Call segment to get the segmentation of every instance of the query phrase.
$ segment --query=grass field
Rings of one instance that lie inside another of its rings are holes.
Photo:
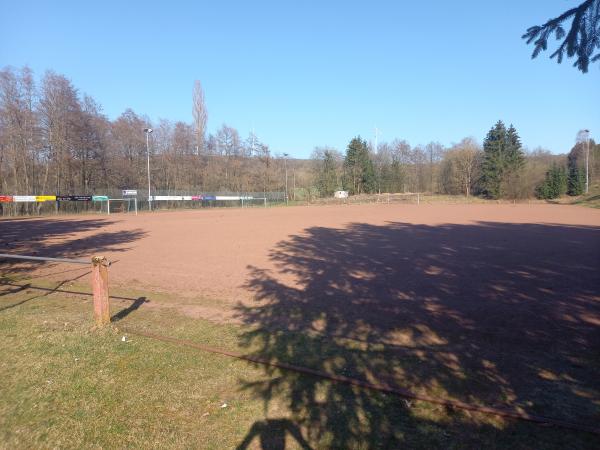
[[[129,331],[145,330],[283,363],[292,363],[325,372],[409,389],[413,392],[476,404],[524,411],[594,427],[600,419],[600,345],[599,279],[600,211],[573,206],[529,205],[364,205],[266,210],[194,211],[102,219],[26,219],[0,222],[4,247],[13,252],[35,251],[45,255],[77,257],[103,251],[116,263],[111,269],[113,327],[101,331],[91,327],[91,297],[73,292],[89,292],[87,268],[4,264],[0,296],[0,437],[4,448],[58,447],[283,448],[595,448],[599,438],[593,434],[538,425],[406,399],[140,337]]]
[[[0,437],[3,448],[86,447],[102,448],[159,446],[163,448],[243,448],[246,440],[253,437],[249,448],[278,448],[283,435],[288,448],[303,448],[294,434],[299,433],[311,448],[345,445],[356,448],[390,447],[400,443],[410,448],[592,448],[595,440],[593,435],[504,420],[481,414],[450,410],[442,407],[348,387],[277,371],[266,376],[262,369],[241,361],[138,337],[122,330],[127,327],[167,334],[223,348],[245,350],[239,343],[244,328],[191,319],[168,310],[135,311],[135,317],[126,316],[106,330],[94,330],[90,324],[91,299],[87,296],[44,291],[28,288],[10,294],[4,286],[0,322],[2,365],[0,371]],[[327,419],[327,427],[311,437],[311,427],[297,417],[286,392],[274,393],[267,403],[252,387],[275,381],[282,384],[277,390],[305,388],[322,391],[320,402],[317,395],[312,406],[298,412],[309,415],[315,412]],[[323,349],[320,357],[348,358],[358,349],[331,344],[323,340],[297,335],[293,338],[299,347],[296,362],[310,365],[316,356],[309,351],[317,344]],[[116,302],[113,313],[117,317],[127,301]],[[360,430],[359,420],[364,426],[378,424],[374,430]],[[67,287],[76,291],[87,286],[76,284]],[[38,282],[38,286],[50,288],[54,285]],[[26,280],[10,280],[15,284]]]

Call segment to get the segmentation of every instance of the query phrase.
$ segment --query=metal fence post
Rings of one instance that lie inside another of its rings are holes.
[[[110,262],[103,256],[94,256],[92,259],[92,282],[93,296],[94,314],[96,325],[101,327],[110,323],[109,300],[108,277],[108,269]]]

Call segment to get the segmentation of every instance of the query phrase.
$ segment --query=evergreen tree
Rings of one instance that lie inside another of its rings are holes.
[[[568,180],[568,189],[567,193],[571,196],[575,196],[582,195],[585,190],[585,172],[582,168],[575,166],[569,167]]]
[[[512,124],[511,124],[506,133],[506,143],[504,155],[504,167],[502,179],[502,195],[513,199],[519,197],[523,194],[520,190],[522,185],[520,178],[522,174],[522,170],[525,164],[525,156],[522,150],[520,139],[516,130]]]
[[[374,166],[368,148],[365,143],[365,151],[362,157],[363,171],[363,192],[368,193],[375,193],[377,190],[377,179]]]
[[[485,138],[483,146],[482,180],[482,191],[485,196],[491,198],[499,198],[501,195],[501,185],[503,172],[504,150],[506,138],[506,129],[502,121],[498,121],[490,130]]]
[[[558,63],[561,63],[564,57],[575,58],[574,66],[584,73],[588,71],[589,64],[600,61],[600,0],[584,0],[578,6],[570,8],[555,18],[548,20],[545,24],[530,27],[522,37],[529,44],[533,43],[534,47],[532,58],[536,58],[540,52],[548,50],[548,42],[554,36],[556,40],[562,41],[556,50],[549,57],[556,58]],[[569,26],[568,31],[564,30]]]
[[[506,169],[510,172],[517,172],[525,165],[525,156],[523,152],[519,136],[512,123],[506,133],[506,148],[505,153]]]
[[[331,196],[339,188],[338,184],[337,165],[333,151],[326,149],[323,153],[323,158],[320,164],[317,182],[317,187],[321,196]]]
[[[585,148],[583,143],[578,142],[571,150],[568,156],[568,195],[575,196],[582,195],[585,191],[585,171],[584,167],[585,161]]]
[[[507,129],[502,121],[498,121],[489,131],[484,141],[481,186],[483,194],[489,198],[497,199],[507,195],[515,197],[519,194],[516,189],[518,188],[517,180],[524,165],[525,160],[525,156],[522,150],[520,139],[516,130],[512,125]]]
[[[369,152],[367,143],[358,136],[351,140],[347,148],[344,164],[344,186],[351,194],[370,193],[374,192],[376,188],[376,180],[374,167]]]
[[[567,192],[568,182],[567,172],[565,168],[553,165],[546,175],[544,182],[536,188],[536,196],[541,199],[553,199],[559,197]]]

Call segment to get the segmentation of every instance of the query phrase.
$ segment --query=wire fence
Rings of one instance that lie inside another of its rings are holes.
[[[137,189],[137,196],[125,195],[123,190],[111,189],[94,193],[95,200],[87,201],[55,201],[0,202],[0,216],[24,216],[78,214],[108,214],[108,199],[116,199],[116,201],[111,201],[110,212],[135,212],[135,204],[132,199],[137,198],[137,210],[157,209],[161,210],[170,209],[195,209],[221,207],[267,207],[285,203],[286,197],[285,192],[245,192],[219,191],[209,192],[191,189],[187,190],[156,190],[151,192],[152,197],[181,197],[187,199],[169,200],[156,200],[149,202],[147,190]]]
[[[95,255],[89,260],[76,259],[53,257],[43,257],[30,255],[10,254],[0,253],[0,264],[3,259],[26,261],[45,262],[66,264],[89,265],[92,273],[91,282],[93,301],[93,312],[95,321],[97,326],[104,326],[110,323],[109,291],[108,280],[108,268],[112,264],[109,260],[103,256]]]
[[[320,197],[314,192],[303,192],[302,188],[291,192],[287,202],[285,192],[276,191],[266,192],[215,191],[209,192],[191,189],[187,190],[169,189],[152,191],[152,197],[163,197],[163,199],[148,202],[148,190],[138,189],[136,196],[124,195],[123,190],[113,189],[99,192],[96,201],[60,201],[16,202],[0,202],[0,216],[25,216],[81,214],[108,214],[108,202],[110,198],[110,214],[124,212],[135,213],[134,197],[137,202],[137,210],[142,211],[150,209],[159,210],[217,208],[238,207],[268,207],[287,204],[294,205],[334,205],[385,204],[405,205],[416,204],[456,204],[490,202],[473,196],[469,197],[426,193],[387,193],[352,195],[346,198]],[[499,200],[494,203],[532,203],[532,200]]]
[[[419,193],[383,193],[379,194],[368,194],[354,195],[343,198],[317,198],[312,200],[309,204],[318,204],[331,205],[344,204],[348,205],[369,204],[377,203],[380,204],[419,204],[423,198],[423,194]]]

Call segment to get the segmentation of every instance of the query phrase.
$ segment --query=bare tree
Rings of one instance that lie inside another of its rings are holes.
[[[143,132],[143,128],[147,127],[147,121],[130,109],[128,109],[112,123],[111,138],[111,150],[113,158],[113,165],[112,169],[113,181],[118,188],[128,188],[137,184],[142,185],[144,170],[144,163],[146,156],[146,144]],[[152,170],[155,170],[155,165],[151,164]]]
[[[6,69],[0,72],[0,143],[3,152],[2,159],[8,165],[11,181],[6,179],[6,173],[2,180],[4,187],[10,185],[15,191],[21,189],[37,189],[36,182],[36,159],[39,145],[38,136],[38,127],[35,112],[36,92],[31,70],[25,66],[20,72],[16,72],[12,69]]]
[[[426,150],[423,146],[419,145],[412,149],[411,156],[411,162],[413,166],[414,171],[413,188],[410,190],[413,192],[421,192],[426,191],[425,185],[427,181],[424,175],[424,168],[427,162],[427,154]]]
[[[406,192],[407,190],[412,190],[409,184],[408,169],[410,166],[412,157],[411,154],[412,152],[410,144],[405,140],[401,140],[395,139],[391,144],[392,151],[391,184],[391,192]]]
[[[434,180],[437,179],[436,174],[436,167],[440,159],[443,154],[444,149],[442,145],[438,142],[431,142],[426,145],[426,150],[429,161],[429,177],[430,179],[429,188],[432,194],[437,190],[435,186]]]
[[[78,134],[80,133],[81,107],[77,90],[67,78],[52,71],[47,71],[42,81],[42,93],[39,110],[42,118],[42,127],[45,141],[50,149],[50,163],[53,167],[56,193],[60,193],[64,190],[74,189],[73,183],[74,175],[73,155],[78,145]]]
[[[474,180],[475,171],[477,170],[479,159],[481,155],[481,148],[473,138],[464,138],[455,148],[455,158],[458,175],[465,194],[467,197],[470,195]]]
[[[312,160],[313,184],[323,196],[331,196],[336,190],[340,189],[343,172],[343,163],[344,159],[343,155],[334,148],[326,147],[316,147],[313,151],[311,157]]]
[[[205,103],[204,91],[199,80],[194,81],[193,98],[193,107],[194,129],[196,140],[196,153],[199,155],[204,153],[206,128],[208,115]]]

